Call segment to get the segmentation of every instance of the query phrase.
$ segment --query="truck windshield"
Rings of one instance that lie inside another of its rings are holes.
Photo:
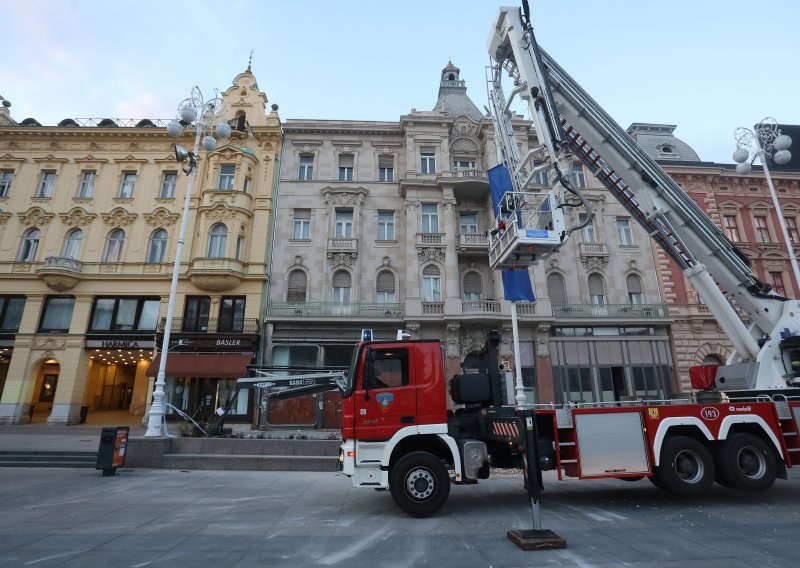
[[[360,360],[360,354],[363,348],[363,343],[357,343],[354,349],[351,360],[347,370],[346,384],[346,388],[343,393],[343,397],[349,397],[352,393],[354,389],[358,370],[357,367]]]

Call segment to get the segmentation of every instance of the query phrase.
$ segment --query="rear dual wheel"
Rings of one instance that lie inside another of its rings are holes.
[[[773,485],[777,474],[777,462],[774,454],[769,446],[760,438],[754,435],[745,433],[738,433],[732,435],[718,446],[715,457],[717,469],[718,481],[722,484],[732,488],[750,492],[764,491]]]
[[[676,436],[666,440],[662,446],[660,464],[654,471],[652,482],[657,486],[678,495],[685,497],[695,497],[703,494],[711,487],[715,478],[715,465],[713,457],[706,446],[693,438],[684,436]]]

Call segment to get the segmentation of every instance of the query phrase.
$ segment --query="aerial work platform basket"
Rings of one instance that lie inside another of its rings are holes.
[[[506,192],[497,208],[498,212],[489,235],[489,262],[492,270],[522,270],[556,250],[560,245],[565,231],[563,214],[557,190],[542,193],[526,192]]]

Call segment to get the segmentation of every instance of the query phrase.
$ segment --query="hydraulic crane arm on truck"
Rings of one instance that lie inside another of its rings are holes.
[[[568,235],[568,229],[539,239],[540,216],[525,213],[525,209],[548,199],[547,220],[561,216],[568,194],[580,195],[580,191],[570,186],[567,178],[573,159],[578,158],[678,265],[712,312],[736,350],[716,377],[718,386],[727,390],[785,391],[800,385],[800,376],[790,368],[800,345],[800,302],[780,297],[754,275],[743,253],[737,249],[694,201],[631,138],[549,55],[537,46],[529,19],[517,8],[501,7],[487,46],[493,61],[490,73],[490,110],[503,160],[510,172],[514,191],[505,197],[516,213],[511,223],[503,211],[497,218],[490,247],[491,268],[526,268],[533,260],[554,253]],[[552,190],[537,201],[525,198],[532,194],[530,156],[520,159],[508,110],[515,95],[526,101],[547,164],[556,173]],[[514,79],[515,87],[508,102],[503,95],[501,80],[504,71]],[[727,298],[734,302],[751,322],[748,329]],[[550,222],[553,230],[564,223]],[[496,230],[501,224],[511,230]]]

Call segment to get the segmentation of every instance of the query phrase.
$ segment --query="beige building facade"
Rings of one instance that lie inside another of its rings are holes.
[[[0,127],[0,424],[14,424],[40,420],[49,424],[75,424],[94,411],[120,411],[144,416],[150,400],[156,359],[163,334],[180,223],[188,182],[175,158],[174,143],[193,147],[195,128],[189,127],[178,141],[167,136],[164,120],[63,120],[56,126],[41,125],[33,119],[13,120],[5,108]],[[276,105],[268,112],[266,98],[248,67],[222,95],[233,134],[210,153],[201,150],[191,200],[176,300],[167,370],[167,401],[189,414],[207,412],[224,403],[233,391],[232,381],[256,361],[261,340],[273,204],[281,147],[281,129]],[[245,420],[249,401],[243,400],[233,411]],[[202,365],[213,355],[215,366]]]

